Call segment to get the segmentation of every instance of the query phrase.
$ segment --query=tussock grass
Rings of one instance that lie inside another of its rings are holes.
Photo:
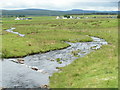
[[[76,32],[76,31],[69,30],[69,27],[71,24],[68,26],[69,21],[62,20],[58,21],[52,17],[50,19],[47,17],[42,17],[45,19],[43,19],[40,17],[35,17],[34,19],[30,21],[25,20],[17,21],[13,20],[13,17],[12,19],[6,18],[8,19],[3,19],[3,36],[2,34],[3,40],[3,46],[2,53],[3,51],[2,57],[6,58],[13,57],[20,57],[36,53],[40,53],[46,52],[52,50],[61,49],[69,46],[70,45],[66,43],[63,41],[76,42],[82,42],[91,41],[93,40],[89,37]],[[21,37],[5,31],[5,29],[12,28],[10,27],[14,27],[17,28],[13,31],[18,32],[22,34],[25,34],[25,37]],[[75,20],[74,22],[76,22]],[[64,26],[63,24],[64,22]]]
[[[110,44],[102,46],[102,48],[101,49],[91,53],[86,56],[82,58],[79,58],[76,60],[71,64],[65,67],[59,68],[63,71],[59,73],[54,73],[52,77],[50,77],[50,87],[53,88],[117,88],[118,86],[118,33],[117,35],[118,31],[117,26],[118,22],[117,19],[112,19],[114,20],[109,19],[110,22],[108,23],[105,22],[108,20],[104,19],[106,20],[101,20],[102,23],[101,26],[85,29],[87,28],[85,28],[78,30],[81,33],[102,38],[104,38]],[[86,21],[87,23],[87,20]]]
[[[29,21],[16,21],[12,19],[4,18],[3,21],[3,28],[17,27],[16,28],[15,32],[16,31],[27,36],[23,37],[20,37],[17,35],[12,34],[2,30],[3,32],[2,39],[3,37],[3,50],[2,48],[3,53],[3,57],[7,58],[10,57],[19,57],[35,53],[44,52],[67,47],[70,46],[63,41],[76,42],[82,42],[91,41],[91,38],[85,35],[87,35],[94,36],[102,38],[106,40],[109,44],[107,45],[102,46],[102,48],[91,53],[82,58],[78,58],[77,60],[73,61],[73,63],[65,67],[56,67],[62,70],[62,72],[58,73],[54,73],[52,77],[50,77],[50,87],[53,88],[117,88],[118,86],[118,38],[117,33],[118,33],[117,29],[117,25],[118,23],[117,19],[90,19],[70,20],[56,20],[55,17],[33,17],[33,20]]]

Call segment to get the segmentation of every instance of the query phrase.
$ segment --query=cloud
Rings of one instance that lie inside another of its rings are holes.
[[[0,4],[0,8],[3,9],[20,9],[33,8],[44,9],[59,10],[63,10],[78,9],[84,9],[91,10],[89,9],[96,10],[117,10],[117,4],[118,0],[114,0],[114,3],[113,0],[99,0],[101,1],[97,0],[2,0]]]
[[[81,9],[92,10],[97,10],[101,11],[106,10],[118,10],[118,3],[116,2],[79,2],[77,3],[73,3],[73,7]]]

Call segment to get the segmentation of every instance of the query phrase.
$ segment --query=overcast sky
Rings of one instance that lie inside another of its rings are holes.
[[[77,9],[92,10],[99,10],[103,11],[110,10],[118,10],[118,1],[120,0],[1,0],[0,3],[0,9],[9,9],[7,10],[15,9],[13,10],[20,9],[24,9],[33,8],[42,9],[57,10],[66,10]]]

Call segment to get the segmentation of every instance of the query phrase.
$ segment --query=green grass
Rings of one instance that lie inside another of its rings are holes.
[[[118,86],[118,34],[117,27],[118,21],[115,19],[111,20],[110,18],[109,21],[111,22],[107,23],[104,22],[107,22],[109,20],[106,19],[101,22],[104,23],[97,27],[91,28],[87,28],[89,29],[84,28],[77,31],[81,32],[86,35],[96,36],[97,37],[104,38],[109,44],[101,47],[101,49],[91,53],[86,56],[82,58],[80,58],[76,60],[71,64],[65,67],[59,68],[62,69],[62,72],[58,73],[54,73],[52,77],[50,77],[50,87],[53,88],[117,88]],[[88,21],[87,19],[86,21]],[[99,19],[98,21],[100,21]],[[89,22],[88,24],[90,24]]]
[[[64,48],[70,46],[63,41],[76,42],[83,42],[92,41],[92,39],[88,36],[87,35],[99,37],[105,39],[108,43],[108,45],[104,45],[101,49],[95,51],[82,58],[79,58],[69,65],[65,67],[56,67],[63,71],[59,73],[54,73],[52,77],[50,77],[50,87],[53,88],[117,88],[118,86],[118,39],[117,32],[118,34],[117,28],[118,20],[116,19],[90,19],[70,20],[56,20],[54,16],[52,17],[33,17],[33,20],[27,21],[18,21],[12,20],[15,18],[3,18],[3,28],[2,32],[3,32],[2,38],[3,42],[2,49],[3,54],[2,56],[6,58],[13,57],[20,57],[31,54],[53,50]],[[23,34],[27,35],[25,37],[21,37],[17,35],[3,31],[6,29],[11,27],[16,27],[16,31],[22,34]],[[75,52],[70,52],[76,55],[78,51],[73,51]],[[59,63],[61,61],[59,60],[55,60]]]
[[[8,58],[11,57],[20,57],[25,56],[31,54],[42,52],[46,52],[52,50],[60,49],[70,46],[63,41],[77,42],[81,42],[80,41],[84,42],[88,41],[92,41],[92,39],[90,37],[83,35],[80,34],[75,31],[70,30],[64,27],[62,23],[64,23],[64,20],[57,21],[57,20],[52,17],[49,20],[48,17],[44,17],[44,19],[41,19],[41,17],[36,17],[32,20],[28,21],[27,20],[15,21],[14,18],[6,20],[8,19],[4,18],[6,19],[3,19],[3,36],[2,34],[3,40],[3,52],[2,57]],[[24,37],[21,37],[17,35],[4,31],[6,29],[11,27],[15,27],[17,29],[13,31],[16,31],[27,36]],[[67,25],[67,24],[69,21],[65,24]],[[65,29],[60,29],[63,28]],[[68,25],[67,27],[69,27]]]

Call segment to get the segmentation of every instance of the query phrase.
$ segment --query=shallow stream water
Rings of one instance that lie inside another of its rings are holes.
[[[11,28],[6,30],[5,31],[13,33],[19,35],[19,36],[24,37],[26,35],[22,34],[21,34],[12,30],[17,29],[15,28]]]
[[[78,58],[83,57],[87,54],[88,54],[93,51],[100,48],[102,45],[106,45],[108,43],[103,39],[102,39],[95,37],[90,37],[94,40],[91,42],[81,42],[75,43],[65,42],[67,43],[71,45],[71,46],[65,49],[52,51],[45,53],[41,53],[24,57],[25,58],[20,58],[2,59],[4,60],[0,61],[0,65],[1,63],[2,65],[1,69],[2,68],[0,76],[2,76],[2,80],[0,81],[0,85],[5,88],[34,88],[43,87],[44,85],[48,85],[49,87],[49,76],[50,76],[54,73],[59,71],[60,70],[56,68],[59,67],[63,67],[69,64],[73,61]],[[73,55],[75,51],[77,51],[77,55]],[[24,60],[20,63],[18,61],[18,59],[20,60]]]

